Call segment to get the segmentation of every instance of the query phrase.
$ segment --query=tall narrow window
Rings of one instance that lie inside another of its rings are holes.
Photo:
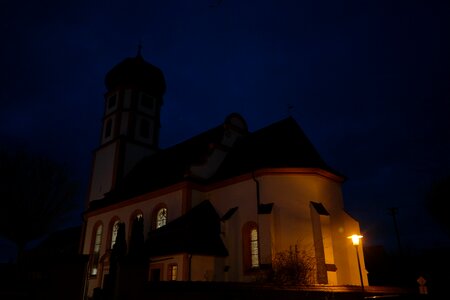
[[[95,235],[93,251],[92,255],[91,272],[90,271],[91,276],[96,276],[98,272],[98,267],[99,257],[101,246],[103,227],[100,223],[95,230]]]
[[[260,266],[259,256],[260,252],[259,245],[259,236],[257,224],[254,222],[248,222],[242,227],[243,262],[244,272],[250,272]]]
[[[118,230],[120,221],[118,220],[116,220],[113,225],[111,233],[111,250],[116,242]]]
[[[258,237],[258,232],[256,228],[252,228],[250,233],[250,237],[251,257],[251,264],[252,268],[256,268],[259,267],[259,256]]]
[[[167,277],[169,281],[176,281],[177,279],[178,268],[177,264],[169,264],[168,266],[168,270]]]
[[[159,228],[167,224],[167,208],[160,208],[157,213],[156,228]]]

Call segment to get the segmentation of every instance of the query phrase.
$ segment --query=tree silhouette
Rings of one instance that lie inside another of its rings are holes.
[[[65,215],[75,209],[75,197],[78,186],[69,177],[66,169],[60,165],[48,159],[31,155],[24,152],[12,153],[2,150],[0,154],[0,235],[14,243],[17,247],[17,261],[20,262],[28,243],[44,236],[52,231]]]
[[[106,299],[118,299],[119,279],[118,281],[120,265],[123,261],[125,257],[127,251],[127,247],[125,233],[125,223],[121,222],[116,225],[118,226],[116,240],[111,252],[110,260],[109,279],[109,283],[105,284],[106,294]]]
[[[130,261],[135,262],[139,262],[143,259],[145,254],[144,230],[143,217],[139,216],[134,219],[132,225],[130,241],[129,246],[128,257]]]

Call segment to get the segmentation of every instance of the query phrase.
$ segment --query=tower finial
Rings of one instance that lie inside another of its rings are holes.
[[[294,108],[295,107],[291,104],[288,104],[287,108],[288,112],[288,116],[290,117],[292,116],[292,112]]]

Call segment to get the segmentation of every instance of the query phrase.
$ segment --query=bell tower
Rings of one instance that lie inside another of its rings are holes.
[[[100,140],[100,145],[94,152],[88,199],[90,201],[100,199],[108,192],[143,158],[158,151],[160,122],[160,112],[166,87],[164,76],[160,69],[145,61],[141,54],[140,46],[136,57],[127,58],[110,70],[106,75],[105,80],[106,92],[104,96],[104,112]]]

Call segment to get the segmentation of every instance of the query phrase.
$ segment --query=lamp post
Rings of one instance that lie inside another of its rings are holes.
[[[360,239],[364,236],[354,234],[354,235],[347,237],[352,240],[352,243],[355,247],[357,259],[359,273],[361,286],[362,292],[364,292],[364,287],[362,274],[360,261],[358,249],[359,243],[360,245]]]

